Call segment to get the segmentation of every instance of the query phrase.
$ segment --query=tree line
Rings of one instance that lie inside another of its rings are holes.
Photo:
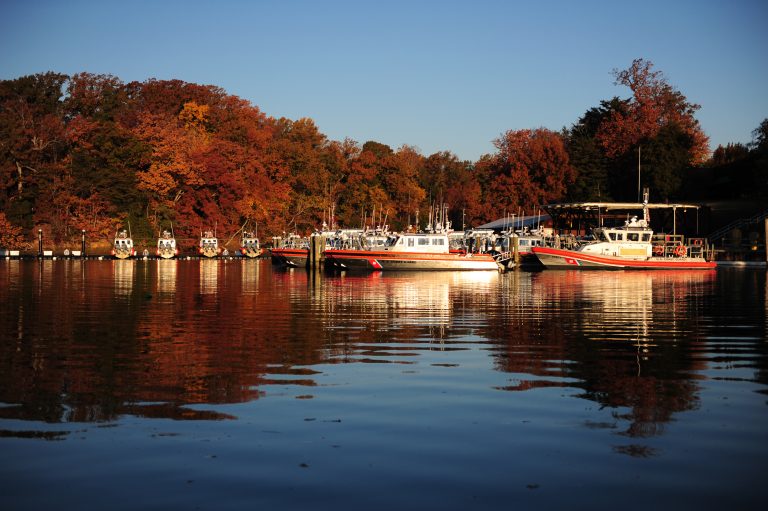
[[[640,153],[643,185],[650,188],[653,201],[685,198],[698,171],[713,169],[725,185],[715,192],[735,196],[768,193],[766,157],[768,118],[755,130],[753,143],[718,147],[710,156],[707,138],[694,115],[700,106],[690,103],[648,60],[636,59],[626,70],[614,70],[615,83],[630,89],[630,97],[607,99],[584,113],[573,125],[558,132],[543,128],[509,130],[494,141],[495,151],[474,162],[462,160],[448,150],[425,156],[409,144],[395,149],[375,141],[329,140],[309,117],[296,120],[268,116],[255,105],[213,86],[159,79],[126,83],[111,75],[43,73],[0,81],[0,245],[20,246],[34,238],[38,228],[57,243],[74,239],[85,229],[90,236],[107,239],[130,221],[134,235],[150,238],[172,224],[178,237],[195,238],[204,229],[233,234],[244,225],[257,226],[261,237],[292,231],[309,232],[324,223],[360,227],[376,209],[395,230],[424,223],[432,203],[448,204],[454,227],[478,225],[508,214],[531,213],[540,205],[559,201],[636,200],[637,158]]]

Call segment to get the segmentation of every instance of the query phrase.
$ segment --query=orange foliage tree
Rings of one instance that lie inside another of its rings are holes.
[[[29,247],[25,239],[22,228],[11,223],[7,218],[4,212],[0,212],[0,248],[18,250]]]

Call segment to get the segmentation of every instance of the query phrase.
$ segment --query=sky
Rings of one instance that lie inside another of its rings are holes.
[[[752,142],[752,133],[768,115],[768,0],[647,0],[642,2],[583,0],[469,0],[465,1],[437,0],[248,0],[124,0],[0,0],[0,81],[42,72],[111,74],[124,82],[167,79],[217,86],[252,103],[267,115],[292,119],[309,117],[330,140],[378,141],[395,149],[408,144],[426,155],[448,150],[462,160],[474,161],[495,151],[493,141],[509,130],[546,128],[557,131],[572,126],[586,111],[615,96],[627,99],[632,91],[614,83],[613,71],[627,69],[635,58],[649,60],[690,102],[702,105],[696,115],[712,146]]]

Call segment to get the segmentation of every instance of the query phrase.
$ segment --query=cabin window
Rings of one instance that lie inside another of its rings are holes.
[[[408,238],[408,245],[409,247],[413,247],[414,245],[414,238]]]
[[[642,241],[644,242],[648,242],[650,240],[651,234],[649,233],[643,233],[642,237]]]
[[[617,237],[617,233],[611,232],[609,233],[608,234],[610,239],[614,241],[616,241]]]
[[[427,238],[419,238],[419,242],[418,243],[420,246],[425,245],[429,245],[429,239]]]
[[[627,240],[632,242],[636,242],[639,241],[639,233],[627,233]]]
[[[522,246],[528,246],[529,242],[528,240],[519,240],[519,245]]]
[[[435,245],[443,245],[444,240],[441,238],[436,238],[432,240],[432,244]]]

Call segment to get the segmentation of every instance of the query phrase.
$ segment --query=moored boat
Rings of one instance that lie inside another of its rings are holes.
[[[715,269],[716,263],[706,259],[706,240],[697,238],[685,242],[682,236],[667,236],[655,237],[647,222],[647,210],[644,209],[644,218],[639,220],[634,217],[621,226],[611,228],[601,227],[593,229],[594,240],[572,250],[540,246],[533,247],[532,251],[547,269],[641,269],[678,270]]]
[[[176,241],[171,232],[164,230],[160,237],[158,239],[156,253],[157,256],[164,259],[170,259],[178,255],[179,252],[177,248]]]
[[[126,230],[122,230],[117,233],[113,242],[112,255],[119,259],[126,259],[135,256],[135,250],[133,241]]]
[[[210,258],[218,256],[221,252],[221,248],[219,248],[218,240],[212,231],[206,231],[201,237],[199,243],[198,251],[200,255]]]
[[[477,253],[458,253],[450,251],[448,235],[444,233],[404,233],[392,236],[384,247],[371,250],[359,249],[346,250],[342,249],[327,249],[324,254],[326,261],[341,269],[356,270],[497,270],[499,266],[492,255]]]
[[[250,258],[254,258],[260,256],[263,251],[260,247],[260,244],[258,239],[254,233],[248,231],[244,231],[241,239],[240,248],[242,255]]]

